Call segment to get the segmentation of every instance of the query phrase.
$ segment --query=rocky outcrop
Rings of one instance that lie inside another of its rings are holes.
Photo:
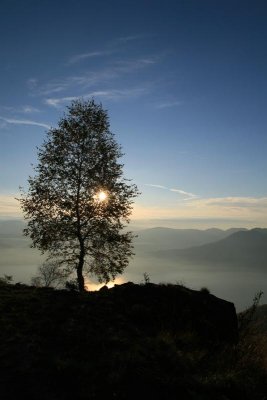
[[[238,339],[238,325],[236,312],[234,304],[210,294],[207,290],[199,291],[189,289],[179,285],[159,285],[153,284],[137,285],[130,282],[121,285],[117,285],[112,289],[109,290],[109,297],[113,299],[114,304],[118,303],[122,309],[120,311],[126,314],[131,322],[135,321],[148,329],[158,330],[162,327],[176,331],[190,331],[198,335],[201,340],[212,343],[218,342],[229,343],[236,343]]]

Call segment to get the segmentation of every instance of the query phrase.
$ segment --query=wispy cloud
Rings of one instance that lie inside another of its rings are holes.
[[[51,127],[50,125],[43,123],[35,121],[29,120],[25,120],[9,118],[1,117],[0,115],[0,119],[5,122],[9,124],[26,125],[31,125],[36,126],[43,127],[47,129],[50,129]]]
[[[24,114],[39,113],[40,111],[39,109],[30,105],[24,105],[22,106],[16,106],[18,107],[10,106],[0,106],[0,110],[3,112],[7,112],[11,114],[18,113]]]
[[[35,86],[33,91],[32,92],[33,94],[42,96],[51,95],[51,94],[63,92],[63,91],[68,89],[72,84],[72,79],[67,78],[63,81],[61,81],[49,82],[44,84],[40,84],[37,86]]]
[[[145,186],[146,186],[162,189],[167,189],[168,191],[168,188],[162,185],[154,184],[145,184]]]
[[[45,104],[46,104],[53,107],[57,108],[61,106],[63,104],[68,103],[66,102],[71,102],[78,99],[78,97],[74,96],[68,96],[70,97],[54,98],[49,98],[45,100]]]
[[[82,61],[86,59],[101,57],[109,56],[110,55],[119,52],[122,44],[126,44],[142,38],[145,36],[141,35],[137,34],[138,35],[132,35],[121,37],[107,43],[104,49],[99,49],[92,51],[85,51],[81,53],[71,56],[68,61],[68,64],[75,64]]]
[[[107,56],[115,52],[115,50],[98,50],[100,51],[84,52],[86,53],[77,54],[73,56],[68,60],[68,64],[74,64],[89,58],[102,57]]]
[[[117,39],[116,38],[116,43],[125,43],[139,39],[143,38],[145,35],[138,34],[136,35],[132,35],[121,37]]]
[[[131,88],[129,89],[117,89],[105,90],[93,91],[86,94],[82,94],[78,96],[70,96],[58,98],[49,98],[45,100],[45,104],[58,108],[68,102],[80,99],[81,98],[86,99],[99,97],[102,99],[111,100],[115,101],[116,100],[131,98],[137,97],[146,94],[146,88]]]
[[[19,109],[18,111],[26,114],[37,113],[41,111],[38,108],[28,105],[24,106],[21,107],[21,112]]]
[[[137,219],[142,218],[150,219],[153,218],[161,218],[176,219],[174,218],[191,219],[193,218],[198,219],[221,219],[221,222],[231,220],[240,221],[239,226],[259,226],[266,227],[267,221],[267,197],[216,197],[212,198],[193,198],[189,201],[181,202],[177,204],[166,200],[166,204],[163,206],[155,201],[153,205],[149,204],[135,204],[133,218]]]
[[[165,186],[156,184],[144,184],[147,186],[156,188],[161,189],[168,190],[168,191],[177,193],[185,197],[183,200],[190,200],[198,198],[199,196],[190,192],[185,191],[180,189],[174,188],[169,188]]]
[[[172,101],[168,102],[163,102],[156,105],[157,110],[158,109],[162,109],[176,107],[182,106],[185,103],[182,101]]]
[[[44,83],[34,81],[34,85],[29,86],[33,95],[42,96],[49,96],[58,93],[67,92],[70,97],[70,91],[84,90],[89,88],[101,90],[104,85],[109,85],[113,83],[117,80],[121,81],[122,74],[126,76],[139,70],[149,67],[157,62],[157,57],[147,57],[145,58],[140,58],[128,60],[114,60],[112,64],[96,70],[91,70],[79,75],[72,75],[65,78]]]
[[[194,201],[194,207],[204,207],[202,206],[210,207],[217,207],[237,209],[238,208],[242,209],[247,208],[252,208],[257,209],[258,207],[267,209],[267,197],[217,197],[213,198],[205,198]]]
[[[154,57],[148,57],[146,58],[142,58],[134,60],[118,60],[114,62],[114,69],[118,72],[122,72],[127,73],[150,66],[156,63],[158,58]]]
[[[195,194],[188,192],[187,192],[183,190],[174,188],[172,188],[168,189],[172,192],[178,193],[182,195],[187,197],[188,198],[183,200],[188,200],[196,198],[200,197],[199,196]]]

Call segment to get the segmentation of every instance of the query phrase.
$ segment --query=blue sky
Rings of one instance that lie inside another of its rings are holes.
[[[137,184],[142,194],[137,200],[133,216],[135,220],[143,219],[176,221],[176,227],[199,225],[201,221],[211,226],[267,226],[267,130],[267,23],[267,1],[204,0],[164,1],[115,1],[66,0],[62,1],[2,0],[0,18],[0,49],[1,53],[0,76],[0,217],[20,216],[15,198],[20,185],[24,186],[36,160],[36,146],[41,145],[50,126],[55,126],[72,99],[82,97],[86,99],[93,97],[109,111],[111,128],[124,151],[125,175]]]

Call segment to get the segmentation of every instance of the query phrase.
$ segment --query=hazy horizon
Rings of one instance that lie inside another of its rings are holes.
[[[134,241],[134,251],[135,255],[130,261],[129,265],[122,274],[117,277],[114,282],[110,282],[110,286],[128,281],[139,283],[143,281],[145,272],[149,274],[151,282],[158,283],[181,283],[191,288],[199,290],[203,287],[208,287],[212,294],[233,302],[239,311],[251,305],[254,295],[261,290],[267,294],[267,278],[265,268],[251,268],[235,265],[206,263],[166,257],[158,257],[157,251],[162,249],[183,248],[201,244],[215,242],[229,236],[233,232],[225,230],[213,231],[211,226],[205,229],[178,228],[172,229],[155,226],[149,229],[146,224],[145,229],[135,230],[138,236]],[[0,269],[0,276],[7,275],[12,275],[15,282],[30,283],[30,279],[36,274],[38,266],[46,259],[38,250],[30,248],[31,242],[29,238],[23,237],[22,232],[24,221],[19,219],[0,220],[0,248],[1,252]],[[97,290],[104,284],[99,284],[94,276],[85,282],[90,290]],[[234,227],[238,230],[245,227]],[[267,302],[263,296],[263,303]],[[176,237],[176,233],[180,235]]]
[[[226,230],[234,228],[244,228],[248,229],[259,228],[267,228],[267,223],[263,222],[261,223],[257,223],[253,221],[240,219],[209,218],[193,218],[189,219],[183,218],[164,219],[160,218],[146,219],[135,219],[131,218],[129,224],[126,224],[126,228],[134,231],[159,227],[163,228],[184,229],[198,229],[202,230],[211,229],[219,229]],[[0,215],[0,222],[7,221],[21,221],[27,223],[24,219],[22,215],[16,215]]]

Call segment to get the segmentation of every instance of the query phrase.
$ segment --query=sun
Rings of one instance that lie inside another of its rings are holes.
[[[107,200],[107,198],[108,196],[106,192],[101,190],[102,191],[100,191],[95,195],[95,199],[100,202],[102,202],[106,200]]]

